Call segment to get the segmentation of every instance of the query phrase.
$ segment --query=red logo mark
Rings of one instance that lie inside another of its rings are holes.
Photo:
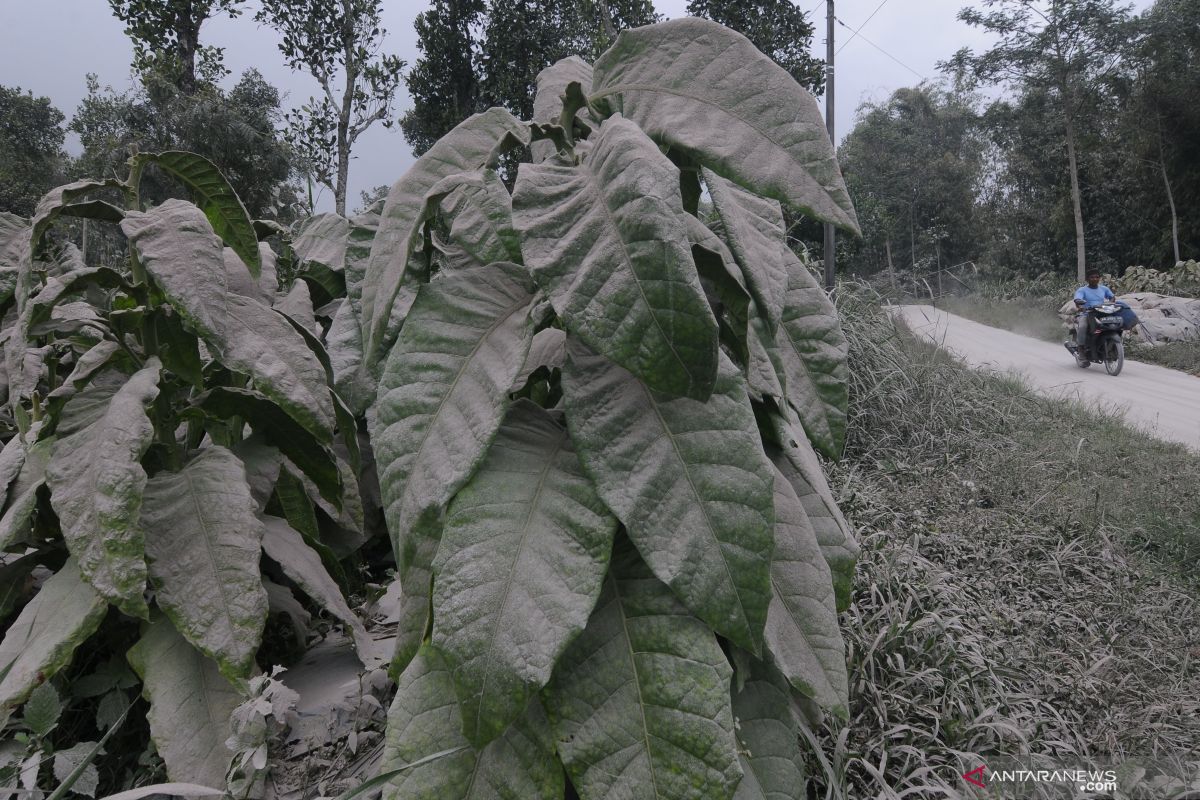
[[[962,775],[962,777],[968,782],[980,788],[986,788],[986,784],[981,779],[983,775],[986,765],[982,765]]]

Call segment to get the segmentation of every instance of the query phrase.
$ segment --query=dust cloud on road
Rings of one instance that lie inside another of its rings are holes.
[[[1063,346],[1020,335],[971,321],[926,305],[890,306],[888,311],[915,333],[941,346],[972,367],[1019,374],[1035,390],[1049,397],[1076,400],[1090,406],[1096,405],[1121,411],[1132,425],[1160,439],[1184,444],[1200,452],[1200,378],[1172,369],[1126,360],[1120,376],[1109,376],[1100,363],[1082,370]]]

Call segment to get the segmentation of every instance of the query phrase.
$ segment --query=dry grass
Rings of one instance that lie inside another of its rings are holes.
[[[1018,384],[966,370],[936,352],[899,336],[869,303],[847,292],[841,301],[852,343],[852,423],[847,458],[831,471],[844,508],[858,529],[863,547],[853,605],[843,617],[850,652],[852,716],[849,725],[821,727],[814,733],[828,757],[813,757],[813,791],[817,797],[972,797],[960,774],[997,756],[1046,758],[1061,767],[1148,757],[1179,762],[1200,753],[1200,607],[1195,560],[1200,548],[1200,506],[1191,494],[1200,476],[1200,459],[1180,448],[1159,444],[1106,419],[1036,398]],[[1110,459],[1081,477],[1073,464],[1076,450],[1101,440]]]
[[[1200,340],[1168,343],[1156,346],[1140,346],[1127,348],[1127,353],[1129,357],[1143,362],[1155,364],[1190,373],[1196,375],[1200,375]]]

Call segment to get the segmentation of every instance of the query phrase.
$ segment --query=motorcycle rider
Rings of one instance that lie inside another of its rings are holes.
[[[1074,295],[1073,301],[1077,309],[1076,324],[1077,345],[1079,349],[1076,355],[1081,362],[1087,360],[1087,343],[1088,335],[1087,316],[1090,309],[1116,299],[1114,294],[1110,288],[1100,283],[1101,275],[1099,270],[1095,268],[1089,268],[1085,275],[1087,284],[1077,289]]]

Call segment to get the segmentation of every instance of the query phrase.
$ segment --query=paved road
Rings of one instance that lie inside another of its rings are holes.
[[[1200,452],[1200,378],[1175,370],[1127,360],[1119,377],[1108,376],[1100,363],[1081,370],[1062,345],[1050,343],[981,324],[925,305],[891,307],[889,311],[913,331],[944,347],[971,366],[1021,374],[1033,388],[1048,396],[1078,399],[1087,404],[1099,403],[1122,411],[1131,424],[1161,439],[1183,443]]]

